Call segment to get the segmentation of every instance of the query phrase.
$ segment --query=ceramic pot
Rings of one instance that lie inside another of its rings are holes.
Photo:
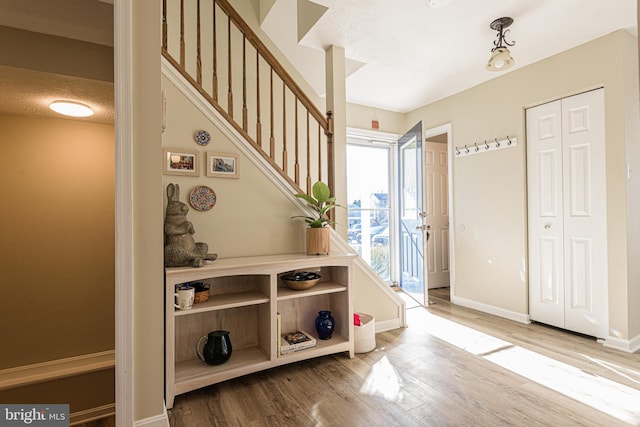
[[[228,331],[218,330],[210,332],[207,336],[201,337],[196,346],[196,351],[200,359],[211,365],[219,365],[225,363],[230,357],[232,353],[232,346]]]
[[[331,315],[331,311],[324,310],[319,312],[315,320],[315,324],[316,330],[318,334],[319,339],[326,340],[331,339],[332,334],[334,330],[335,324],[335,320]]]

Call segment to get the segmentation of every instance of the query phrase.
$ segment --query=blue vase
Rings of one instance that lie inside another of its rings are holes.
[[[332,334],[334,330],[335,324],[335,320],[331,315],[331,311],[324,310],[319,312],[317,317],[315,320],[315,324],[316,330],[318,334],[319,339],[326,340],[331,339]]]

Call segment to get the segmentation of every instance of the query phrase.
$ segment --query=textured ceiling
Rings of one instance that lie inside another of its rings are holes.
[[[113,83],[21,69],[12,67],[0,66],[0,113],[61,118],[61,116],[48,108],[49,104],[56,100],[72,100],[81,101],[91,107],[95,113],[93,117],[73,119],[102,123],[114,123],[114,115],[113,106],[114,102],[113,89]]]
[[[348,62],[347,97],[349,102],[400,112],[407,112],[504,74],[484,70],[497,33],[488,26],[496,17],[509,16],[515,20],[506,39],[517,43],[510,49],[517,64],[509,72],[620,29],[625,29],[636,35],[636,0],[406,0],[400,1],[378,0],[313,0],[311,5],[309,0],[276,0],[262,24],[264,30],[320,95],[324,94],[324,49],[331,45],[343,46]],[[318,4],[328,9],[316,22],[307,32],[300,37],[295,24],[282,26],[283,22],[297,23],[297,12],[318,15]]]
[[[54,100],[73,100],[82,102],[92,107],[95,113],[93,117],[68,119],[102,123],[114,123],[114,83],[66,75],[22,69],[11,66],[6,58],[0,58],[0,113],[62,118],[62,116],[50,110],[47,106]],[[113,6],[108,2],[96,0],[0,0],[0,25],[15,28],[107,46],[113,46]]]
[[[347,97],[349,102],[393,111],[406,112],[504,74],[487,72],[484,68],[496,33],[488,27],[491,21],[502,16],[510,16],[515,20],[507,39],[517,42],[511,50],[517,64],[511,71],[619,29],[625,29],[636,35],[636,0],[443,0],[313,0],[310,10],[318,22],[304,21],[304,31],[298,31],[296,12],[309,0],[274,0],[274,4],[263,23],[263,28],[319,94],[324,94],[324,49],[332,44],[344,47],[347,58]],[[24,29],[109,46],[113,46],[113,9],[111,0],[0,0],[0,25]],[[49,115],[44,99],[68,97],[72,94],[85,94],[100,113],[90,120],[113,120],[113,87],[107,88],[103,82],[57,75],[40,75],[34,72],[19,73],[4,66],[0,71],[0,111]],[[318,5],[328,9],[323,15],[318,9]]]

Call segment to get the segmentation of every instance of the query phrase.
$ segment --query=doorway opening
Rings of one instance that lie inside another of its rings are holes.
[[[348,239],[350,244],[389,285],[400,291],[408,307],[421,306],[441,300],[448,300],[452,282],[451,274],[452,260],[452,235],[450,213],[450,183],[451,123],[424,131],[419,123],[403,137],[382,133],[358,130],[348,132],[347,145]]]
[[[390,284],[395,281],[397,266],[395,254],[396,243],[394,239],[395,231],[394,222],[395,212],[392,208],[395,204],[394,153],[392,149],[396,136],[354,130],[349,133],[347,139],[347,186],[348,208],[348,242],[382,279]]]
[[[451,123],[426,130],[423,148],[423,163],[424,221],[427,234],[425,253],[425,287],[429,304],[435,303],[439,300],[450,300],[452,280],[451,274],[452,268],[452,226],[453,222],[450,216],[451,196],[451,149]]]

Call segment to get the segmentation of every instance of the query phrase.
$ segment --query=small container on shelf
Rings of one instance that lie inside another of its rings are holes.
[[[306,290],[311,288],[317,284],[320,281],[321,275],[315,272],[308,272],[300,271],[289,274],[283,275],[281,278],[285,285],[291,289],[296,290]]]
[[[202,303],[208,301],[209,297],[209,293],[210,285],[206,283],[200,282],[191,283],[195,290],[195,298],[194,303]]]

